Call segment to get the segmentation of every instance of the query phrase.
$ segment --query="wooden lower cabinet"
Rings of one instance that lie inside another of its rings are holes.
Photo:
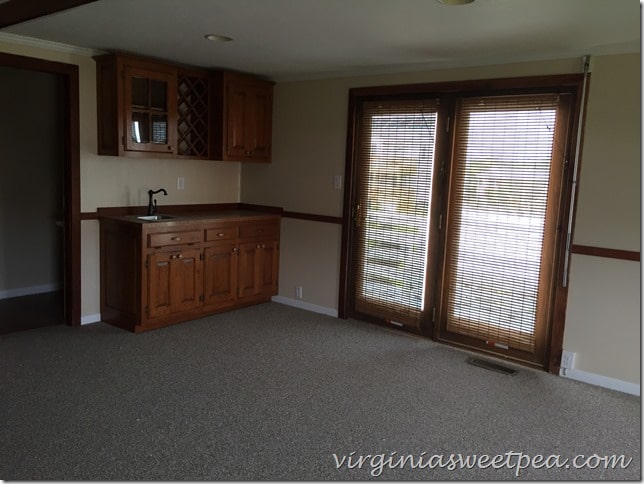
[[[251,304],[265,302],[277,293],[279,258],[279,216],[237,214],[237,218],[229,215],[224,222],[203,218],[197,223],[188,218],[185,224],[179,216],[171,222],[140,223],[134,216],[113,217],[101,219],[101,321],[135,332],[156,328]]]

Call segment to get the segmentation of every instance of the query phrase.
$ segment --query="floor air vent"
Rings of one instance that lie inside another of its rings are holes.
[[[497,363],[482,359],[471,357],[467,359],[467,363],[476,366],[493,371],[501,373],[510,375],[515,373],[518,371],[511,368]]]

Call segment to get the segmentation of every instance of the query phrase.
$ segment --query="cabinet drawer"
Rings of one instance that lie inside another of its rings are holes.
[[[227,240],[233,240],[237,238],[238,234],[238,225],[221,225],[223,226],[210,227],[205,229],[205,242],[211,242]]]
[[[245,224],[241,225],[240,232],[240,238],[257,238],[268,239],[277,237],[279,233],[279,224],[276,222],[268,222],[264,223]]]
[[[164,233],[148,234],[148,247],[159,247],[176,245],[200,243],[202,240],[202,236],[201,231],[197,230],[192,231],[174,232]]]

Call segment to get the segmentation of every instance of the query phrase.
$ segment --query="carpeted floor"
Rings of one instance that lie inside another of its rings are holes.
[[[580,383],[522,367],[513,375],[506,375],[466,364],[468,353],[421,338],[357,321],[344,321],[271,302],[138,335],[99,323],[77,328],[59,326],[0,336],[2,409],[0,420],[0,478],[7,480],[355,480],[372,479],[381,463],[395,464],[397,457],[410,454],[430,465],[433,454],[502,454],[521,451],[528,456],[558,454],[564,457],[623,454],[634,461],[625,469],[583,468],[523,469],[518,479],[640,479],[640,398]],[[384,468],[378,478],[390,480],[517,479],[515,468],[415,468]],[[370,455],[361,468],[354,465],[360,455]],[[352,457],[338,468],[344,454]]]

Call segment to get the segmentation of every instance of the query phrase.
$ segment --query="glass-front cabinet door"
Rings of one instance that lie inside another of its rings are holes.
[[[175,142],[176,124],[176,74],[169,72],[157,71],[126,66],[124,73],[125,121],[124,148],[129,151],[156,152],[174,154],[176,150]]]

